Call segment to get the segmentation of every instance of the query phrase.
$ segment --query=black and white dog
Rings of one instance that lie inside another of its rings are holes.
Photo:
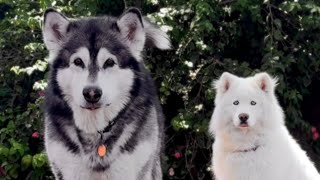
[[[162,179],[160,157],[162,146],[164,120],[163,115],[153,81],[145,67],[142,61],[141,52],[144,48],[146,40],[152,42],[158,49],[169,49],[171,45],[167,34],[144,19],[141,15],[140,11],[134,8],[130,8],[118,18],[109,16],[77,19],[69,20],[63,15],[52,9],[47,10],[44,15],[44,21],[43,34],[44,42],[49,52],[50,76],[45,98],[45,141],[46,151],[54,174],[56,179],[73,180],[87,180],[91,179],[98,180],[138,180]]]

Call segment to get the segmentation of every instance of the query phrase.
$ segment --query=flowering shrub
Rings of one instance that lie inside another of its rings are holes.
[[[221,0],[174,0],[170,1],[160,0],[134,1],[126,1],[126,6],[139,6],[150,19],[170,34],[174,50],[162,52],[152,48],[145,52],[146,65],[151,72],[159,91],[160,98],[166,117],[166,146],[163,159],[163,171],[165,179],[211,179],[210,169],[211,147],[213,140],[207,132],[208,123],[214,107],[213,103],[215,94],[211,86],[211,82],[227,70],[238,75],[247,76],[264,70],[280,78],[277,94],[287,117],[286,122],[291,131],[319,167],[320,142],[318,129],[320,128],[319,116],[320,98],[319,94],[320,74],[320,45],[318,39],[320,28],[320,2],[312,0],[299,1],[291,0],[258,1],[240,0],[235,1]],[[46,85],[47,69],[46,57],[47,53],[42,42],[41,29],[42,14],[47,7],[54,7],[71,17],[90,16],[105,14],[121,14],[125,3],[121,1],[98,1],[81,0],[73,1],[51,0],[28,1],[24,0],[16,1],[5,0],[0,2],[0,63],[0,179],[52,179],[46,156],[43,151],[43,116],[41,108]]]

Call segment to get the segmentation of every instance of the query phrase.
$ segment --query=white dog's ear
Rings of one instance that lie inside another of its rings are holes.
[[[228,91],[230,87],[230,85],[235,78],[237,78],[236,76],[230,73],[226,72],[225,71],[217,81],[214,81],[214,87],[217,91],[218,94],[222,93],[222,94]]]
[[[52,9],[45,10],[44,17],[43,36],[45,44],[50,53],[55,53],[61,49],[63,44],[64,43],[66,39],[67,29],[70,22],[69,21],[65,16],[56,11]]]
[[[277,78],[272,78],[268,73],[264,72],[263,73],[259,73],[254,76],[254,78],[258,85],[260,89],[264,91],[265,92],[274,92],[274,90],[277,84]]]
[[[162,49],[170,49],[171,45],[167,34],[158,28],[153,25],[143,18],[140,11],[136,8],[130,8],[121,15],[117,22],[117,24],[120,30],[121,35],[125,43],[127,44],[131,51],[135,56],[140,57],[140,54],[144,47],[146,40],[152,42],[157,48]]]

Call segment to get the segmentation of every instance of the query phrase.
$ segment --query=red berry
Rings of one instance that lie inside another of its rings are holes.
[[[38,95],[41,97],[43,97],[45,95],[44,91],[38,91]]]
[[[314,132],[316,133],[313,133],[313,140],[316,140],[314,141],[318,140],[320,136],[318,132]]]
[[[311,130],[312,133],[316,133],[317,131],[316,127],[312,127]]]
[[[169,168],[169,173],[168,171],[169,176],[174,176],[175,174],[174,170],[171,166],[171,168]]]
[[[35,131],[37,132],[32,133],[32,138],[38,139],[40,137],[39,132]]]
[[[1,165],[0,167],[0,177],[1,177],[6,175],[5,170]]]
[[[182,156],[180,152],[176,152],[174,155],[176,159],[180,159]]]

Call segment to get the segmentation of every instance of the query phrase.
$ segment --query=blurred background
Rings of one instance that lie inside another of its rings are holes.
[[[277,94],[286,115],[286,123],[291,133],[299,142],[320,169],[320,143],[318,130],[320,126],[320,2],[316,0],[150,0],[72,0],[68,1],[58,0],[0,0],[0,180],[19,179],[53,179],[48,167],[47,158],[43,151],[43,115],[42,106],[48,69],[46,58],[48,54],[44,46],[41,33],[42,13],[51,6],[70,17],[110,15],[119,16],[126,7],[134,6],[140,8],[143,13],[170,35],[173,45],[173,50],[163,52],[155,49],[147,49],[144,53],[146,65],[152,74],[157,86],[166,117],[166,147],[163,160],[164,179],[211,180],[210,168],[211,146],[213,140],[207,132],[208,125],[214,106],[213,102],[215,94],[210,83],[226,71],[242,76],[248,76],[262,71],[266,71],[279,78]]]

